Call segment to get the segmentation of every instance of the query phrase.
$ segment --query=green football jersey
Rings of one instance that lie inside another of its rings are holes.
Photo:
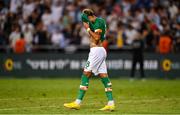
[[[100,36],[101,41],[104,41],[105,39],[106,27],[106,23],[104,19],[100,18],[96,18],[95,22],[90,22],[89,25],[92,31],[93,29],[94,32],[98,31],[102,31],[101,34],[101,38]]]
[[[90,22],[86,14],[82,13],[81,16],[82,21],[88,23],[90,27],[90,29],[94,32],[98,31],[99,30],[103,31],[101,33],[101,39],[100,37],[101,41],[105,40],[106,27],[106,23],[104,19],[100,18],[97,17],[95,21],[96,22]]]

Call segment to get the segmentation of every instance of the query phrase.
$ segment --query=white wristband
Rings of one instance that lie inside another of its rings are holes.
[[[87,31],[88,33],[90,30],[90,28],[88,28]]]

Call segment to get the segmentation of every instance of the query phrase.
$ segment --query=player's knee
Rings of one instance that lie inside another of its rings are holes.
[[[92,73],[90,72],[88,72],[84,71],[83,74],[88,77],[91,77]]]

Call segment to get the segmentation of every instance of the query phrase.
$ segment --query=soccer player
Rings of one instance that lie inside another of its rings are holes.
[[[96,17],[94,13],[91,9],[84,9],[82,12],[82,18],[83,24],[88,33],[90,37],[89,39],[90,41],[90,51],[87,63],[86,64],[81,78],[81,82],[79,92],[77,98],[74,102],[70,103],[65,103],[64,106],[68,108],[75,109],[80,109],[80,105],[82,101],[86,91],[87,91],[89,83],[89,79],[91,76],[93,72],[95,74],[93,75],[98,75],[101,79],[102,83],[104,84],[106,95],[108,99],[108,102],[106,106],[100,109],[100,110],[105,111],[105,110],[109,111],[113,111],[115,108],[115,106],[112,94],[112,85],[107,73],[107,69],[105,60],[107,56],[106,51],[102,46],[102,43],[105,38],[106,28],[106,24],[104,19]]]

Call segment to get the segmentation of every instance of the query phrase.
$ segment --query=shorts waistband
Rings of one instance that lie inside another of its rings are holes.
[[[99,51],[107,52],[106,51],[104,47],[92,47],[91,49],[90,47],[90,52]]]
[[[89,49],[99,49],[103,48],[104,50],[104,47],[93,47]]]

